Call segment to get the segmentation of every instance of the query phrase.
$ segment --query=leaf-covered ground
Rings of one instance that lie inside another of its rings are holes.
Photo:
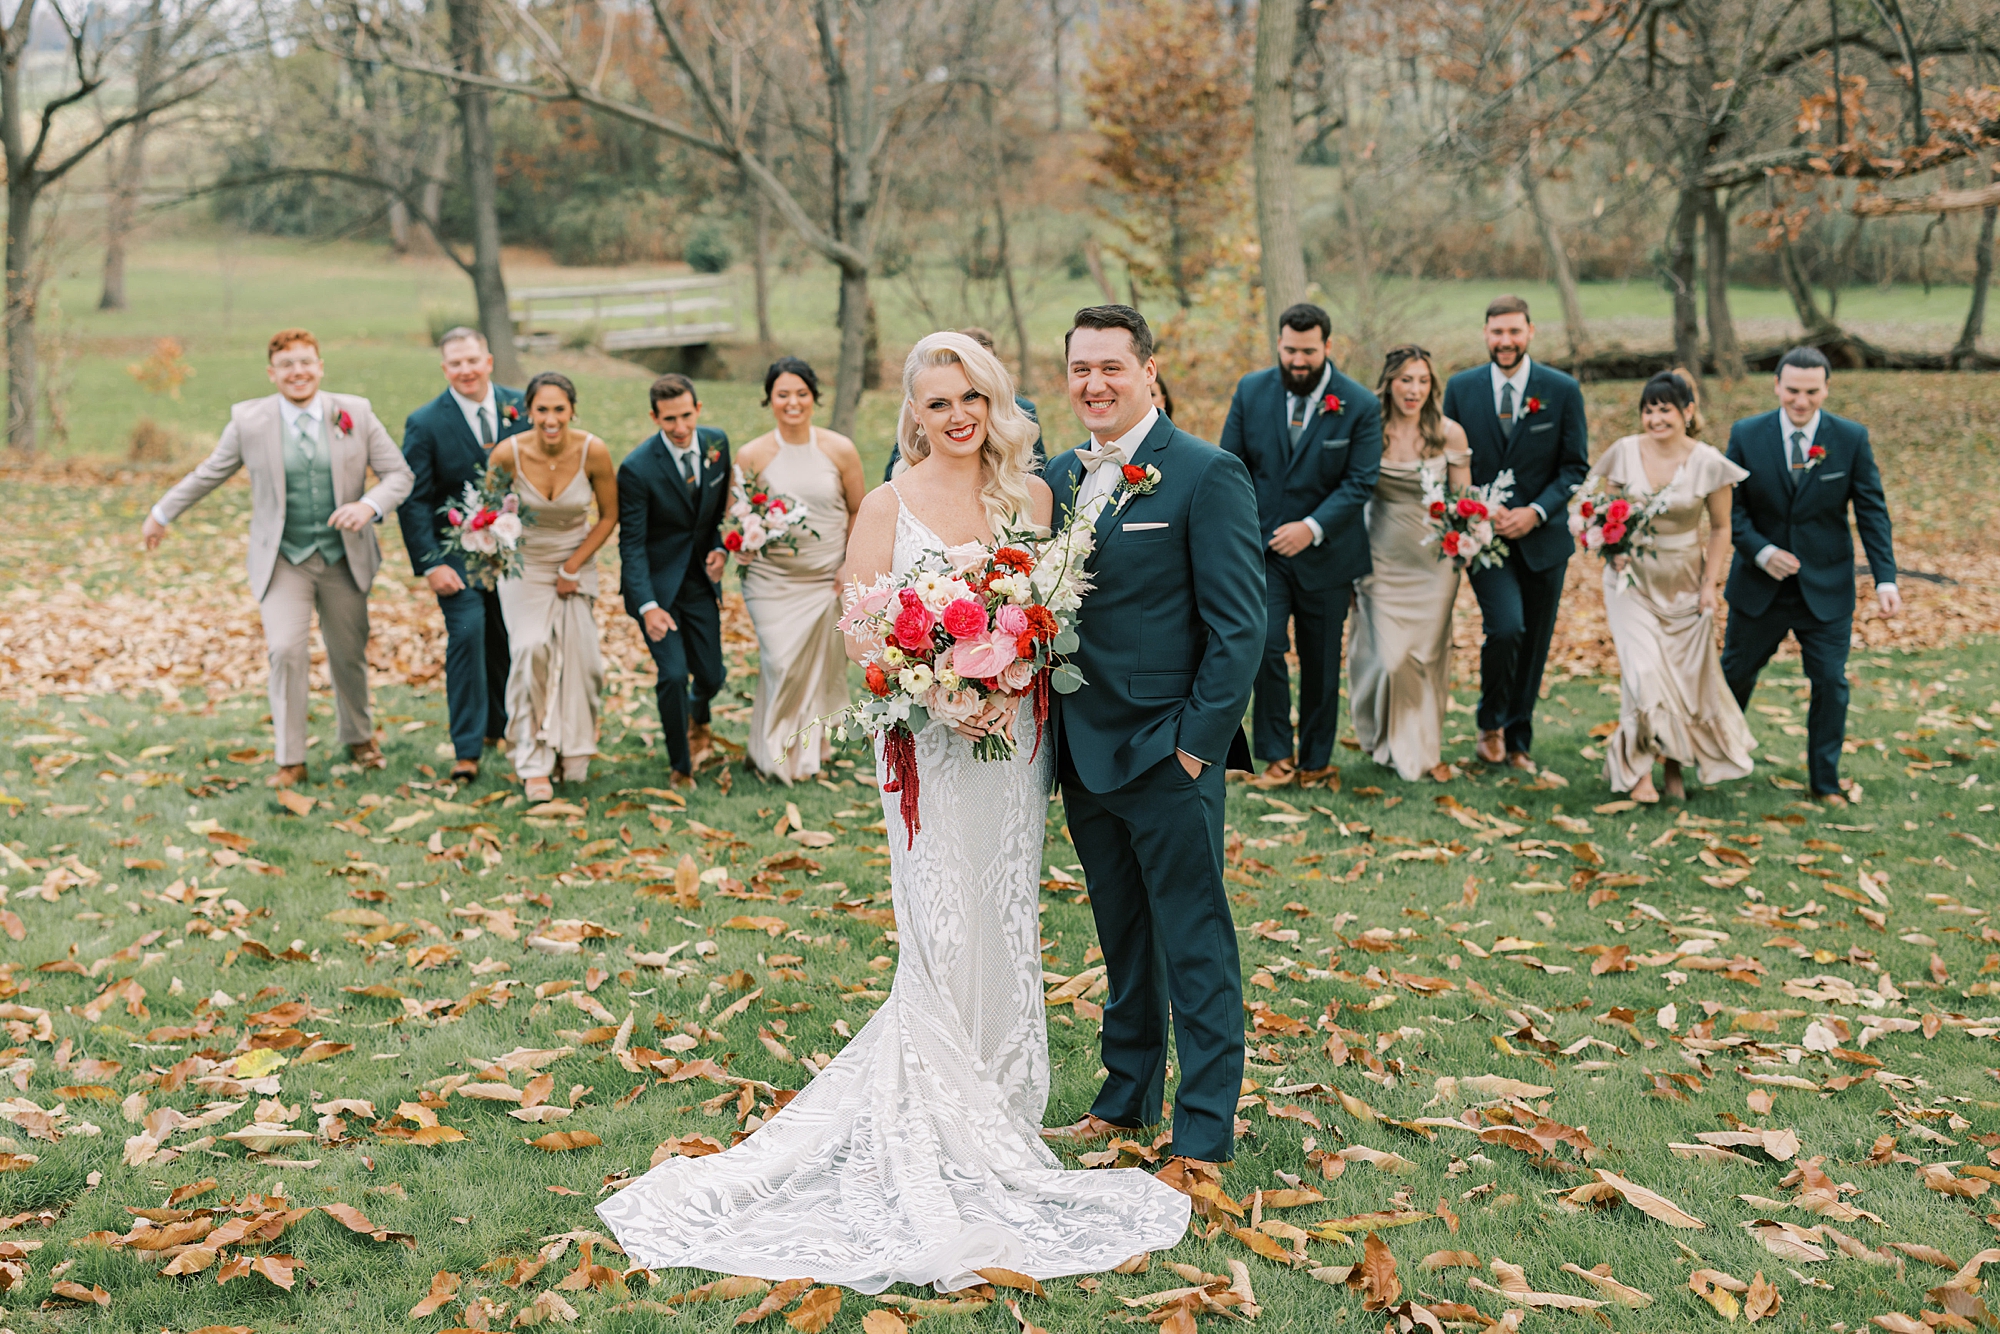
[[[782,1296],[765,1321],[882,1334],[912,1303],[735,1284],[665,1308],[717,1275],[635,1273],[597,1236],[592,1203],[670,1144],[693,1153],[753,1126],[869,1016],[894,975],[893,920],[871,760],[850,749],[828,783],[770,788],[719,755],[685,806],[664,794],[649,671],[613,670],[606,764],[539,816],[495,772],[463,792],[438,780],[443,695],[422,671],[423,599],[384,588],[377,623],[413,626],[378,671],[387,773],[332,768],[330,699],[315,700],[315,779],[295,811],[263,786],[270,743],[250,621],[225,623],[240,557],[241,496],[218,495],[151,565],[100,539],[133,523],[152,484],[18,482],[33,527],[0,537],[8,703],[0,707],[1,989],[0,1324],[13,1329],[433,1331],[467,1325],[720,1330]],[[1952,649],[1856,651],[1848,769],[1866,796],[1841,813],[1802,804],[1804,683],[1780,660],[1755,700],[1756,776],[1657,810],[1609,810],[1591,733],[1616,717],[1616,684],[1596,676],[1555,682],[1537,720],[1548,778],[1483,772],[1470,759],[1470,690],[1460,683],[1451,751],[1468,773],[1446,787],[1407,784],[1344,751],[1340,789],[1230,789],[1231,874],[1250,1002],[1240,1153],[1195,1233],[1143,1271],[1009,1290],[925,1318],[934,1330],[1019,1328],[1083,1330],[1154,1312],[1172,1292],[1202,1328],[1257,1310],[1259,1328],[1372,1330],[1419,1304],[1464,1322],[1592,1320],[1576,1298],[1621,1330],[1720,1328],[1727,1310],[1793,1329],[1974,1308],[1979,1274],[1953,1275],[1989,1245],[1999,1119],[1992,785],[2000,780],[2000,656],[1961,630]],[[1044,895],[1054,1080],[1051,1123],[1080,1116],[1097,1084],[1093,926],[1054,801]],[[1991,465],[1988,426],[1906,438],[1890,484],[1917,553],[1979,557],[1951,494]],[[720,731],[738,738],[754,665],[739,645]],[[22,652],[23,609],[35,610],[37,663]],[[135,672],[106,643],[156,655]]]

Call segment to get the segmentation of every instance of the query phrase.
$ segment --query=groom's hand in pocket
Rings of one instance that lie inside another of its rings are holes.
[[[677,622],[665,609],[654,607],[644,613],[643,620],[644,633],[650,641],[658,642],[668,633],[678,630]]]
[[[1190,755],[1185,751],[1177,749],[1176,756],[1181,765],[1191,778],[1198,779],[1201,775],[1206,766],[1203,762]]]

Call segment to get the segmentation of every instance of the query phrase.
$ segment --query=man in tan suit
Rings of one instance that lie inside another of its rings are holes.
[[[412,471],[365,398],[321,392],[324,369],[315,337],[304,329],[286,329],[269,342],[267,374],[278,394],[235,404],[216,450],[158,501],[141,528],[146,550],[155,549],[172,521],[246,465],[250,473],[253,505],[248,548],[249,587],[259,603],[269,651],[269,692],[278,767],[270,785],[289,788],[306,780],[310,619],[316,606],[336,698],[339,740],[364,769],[384,766],[371,721],[365,652],[369,631],[366,597],[381,560],[374,528],[411,493]],[[371,466],[379,479],[372,490],[363,490]]]

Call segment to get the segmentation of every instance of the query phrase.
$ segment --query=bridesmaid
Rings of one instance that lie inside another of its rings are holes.
[[[1655,759],[1663,760],[1666,795],[1684,800],[1683,766],[1695,764],[1704,785],[1748,775],[1755,743],[1721,671],[1716,646],[1716,610],[1731,551],[1732,485],[1749,475],[1715,448],[1694,438],[1702,430],[1694,388],[1682,371],[1656,374],[1643,388],[1639,402],[1643,433],[1618,439],[1590,470],[1616,493],[1642,503],[1665,493],[1669,504],[1653,521],[1654,545],[1643,553],[1606,562],[1603,599],[1621,667],[1621,710],[1618,728],[1606,744],[1605,777],[1612,788],[1648,805],[1660,799],[1651,774]],[[1707,543],[1700,542],[1699,525],[1704,510],[1710,522]],[[1629,588],[1621,588],[1620,572],[1629,565],[1634,577]]]
[[[599,701],[605,675],[593,605],[599,584],[593,557],[617,526],[618,506],[615,469],[605,443],[572,425],[577,394],[570,379],[547,371],[532,378],[525,393],[532,430],[512,437],[493,453],[493,466],[519,497],[525,525],[521,539],[522,574],[501,581],[497,590],[509,638],[511,666],[505,693],[511,758],[530,801],[549,801],[558,761],[564,782],[585,781],[591,756],[597,753]],[[588,521],[593,500],[599,513],[595,525]]]
[[[765,376],[765,405],[771,408],[776,429],[749,441],[736,456],[747,483],[805,503],[812,535],[801,534],[795,551],[768,548],[760,553],[735,553],[742,567],[742,594],[758,635],[759,665],[748,743],[749,760],[763,774],[787,784],[817,774],[831,744],[812,723],[841,709],[848,702],[847,657],[837,622],[840,614],[837,575],[844,561],[848,529],[864,495],[863,468],[854,444],[846,437],[812,425],[820,394],[816,372],[803,360],[789,356],[772,363]]]
[[[1470,486],[1470,451],[1463,428],[1441,415],[1442,387],[1429,352],[1414,344],[1390,350],[1375,391],[1383,407],[1383,455],[1377,488],[1366,512],[1374,571],[1356,584],[1356,626],[1350,652],[1351,711],[1361,749],[1378,763],[1394,767],[1402,779],[1413,782],[1426,773],[1441,783],[1453,774],[1441,758],[1443,727],[1448,698],[1453,608],[1461,574],[1455,561],[1442,559],[1435,543],[1423,544],[1432,531],[1423,495],[1426,485]]]

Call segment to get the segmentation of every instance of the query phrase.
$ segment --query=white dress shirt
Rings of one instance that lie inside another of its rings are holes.
[[[300,423],[302,419],[311,422],[310,432],[320,441],[328,439],[324,430],[326,400],[323,394],[317,394],[309,404],[297,405],[287,398],[280,397],[281,419],[284,431],[290,434],[297,434],[301,431]],[[364,495],[361,500],[376,512],[375,522],[380,523],[385,516],[374,500]],[[149,512],[152,519],[163,527],[168,526],[157,505]]]
[[[1306,398],[1302,419],[1302,431],[1310,429],[1315,414],[1323,403],[1333,369],[1330,361],[1323,366],[1322,373],[1317,385]],[[1312,545],[1317,546],[1323,542],[1324,536],[1323,530],[1317,519],[1307,515],[1302,521],[1307,525],[1313,534]],[[1299,396],[1286,391],[1286,422],[1288,430]]]
[[[659,436],[669,455],[675,478],[681,485],[686,485],[687,465],[690,457],[698,454],[700,442],[698,432],[690,438],[690,443],[684,447],[676,445],[661,431]],[[650,599],[639,607],[641,617],[650,611],[658,608],[658,603]],[[697,456],[694,460],[695,478],[700,478],[700,462]]]
[[[499,440],[500,426],[496,393],[490,382],[484,400],[473,400],[463,395],[454,387],[449,389],[451,396],[464,417],[475,441],[482,441],[480,415],[485,413],[487,426],[495,442]]]
[[[1100,441],[1093,435],[1093,443],[1099,450],[1113,452],[1117,457],[1108,459],[1093,471],[1086,472],[1078,492],[1077,509],[1088,517],[1086,521],[1094,523],[1101,512],[1103,504],[1109,497],[1121,479],[1120,467],[1131,462],[1136,449],[1146,438],[1157,422],[1159,415],[1157,407],[1149,407],[1145,415],[1133,428],[1113,441]]]
[[[1502,372],[1497,364],[1489,363],[1490,376],[1496,416],[1500,413],[1503,385],[1513,385],[1513,415],[1510,421],[1503,423],[1504,428],[1511,429],[1512,424],[1517,422],[1526,410],[1524,406],[1531,363],[1531,358],[1524,354],[1512,375]],[[1530,506],[1545,523],[1548,516],[1539,504],[1530,501]]]

